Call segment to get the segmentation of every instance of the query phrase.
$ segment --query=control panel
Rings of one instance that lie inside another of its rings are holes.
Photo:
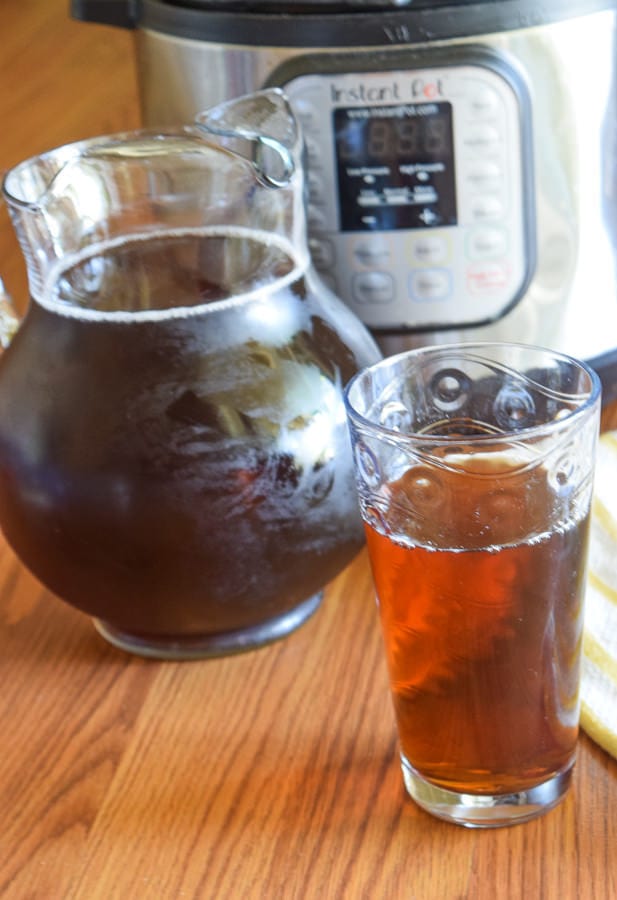
[[[309,243],[314,263],[327,283],[374,330],[401,331],[465,327],[499,319],[521,296],[533,271],[533,194],[529,113],[523,85],[505,65],[491,66],[482,61],[405,70],[369,71],[296,74],[283,85],[303,128],[307,155]]]

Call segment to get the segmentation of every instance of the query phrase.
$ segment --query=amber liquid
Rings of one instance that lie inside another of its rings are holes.
[[[361,547],[362,537],[350,459],[342,466],[348,444],[340,387],[369,356],[340,338],[333,316],[325,320],[310,278],[272,238],[222,230],[156,235],[104,246],[59,273],[52,297],[33,302],[22,328],[0,362],[0,522],[7,538],[24,563],[48,587],[76,608],[132,634],[165,638],[225,633],[250,628],[288,613],[321,589]],[[231,297],[234,303],[210,306]]]
[[[523,790],[542,782],[573,763],[578,727],[578,692],[582,623],[582,604],[588,521],[586,515],[539,534],[532,528],[538,521],[550,522],[556,498],[543,470],[492,490],[486,479],[469,477],[448,508],[413,525],[413,537],[404,534],[405,523],[399,511],[409,506],[408,477],[389,487],[390,504],[381,520],[396,522],[396,539],[380,526],[365,525],[381,615],[402,755],[428,781],[452,791],[489,794]],[[480,521],[485,510],[491,508],[495,534],[533,535],[507,543],[488,544]],[[434,538],[444,521],[450,548],[436,550]]]

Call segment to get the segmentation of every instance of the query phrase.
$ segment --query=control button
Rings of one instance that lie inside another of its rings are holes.
[[[357,204],[362,207],[370,207],[381,206],[383,201],[380,193],[375,190],[362,189],[356,200]]]
[[[411,249],[412,259],[415,262],[422,265],[436,265],[445,262],[448,256],[448,245],[446,239],[438,235],[432,234],[428,234],[417,237],[413,240]]]
[[[354,299],[361,303],[374,303],[378,304],[391,302],[394,298],[394,279],[389,273],[373,271],[354,275],[352,282],[352,288]]]
[[[315,204],[321,203],[323,199],[323,181],[320,177],[316,175],[314,171],[310,170],[307,175],[307,183],[309,200]]]
[[[418,218],[427,226],[431,226],[438,222],[440,217],[434,211],[427,207],[422,211],[422,212],[418,214]]]
[[[385,265],[390,255],[390,249],[388,244],[381,240],[377,239],[367,239],[355,245],[353,251],[355,257],[362,265],[371,266]]]
[[[449,296],[451,288],[451,276],[449,271],[444,269],[426,269],[416,271],[411,273],[411,282],[410,286],[412,296],[418,300],[444,300]]]
[[[321,149],[319,143],[309,136],[305,136],[304,142],[308,164],[309,168],[321,169],[322,157]]]
[[[309,248],[313,262],[317,269],[322,270],[330,269],[333,265],[335,260],[335,253],[334,246],[330,240],[313,238],[309,240]]]
[[[473,260],[494,258],[504,256],[507,248],[507,234],[505,230],[499,228],[489,227],[477,227],[471,231],[468,240],[468,256]]]
[[[481,117],[492,116],[498,111],[499,105],[499,95],[495,90],[487,85],[478,83],[474,86],[470,92],[468,102],[468,113],[475,117]]]
[[[501,186],[503,175],[502,169],[497,162],[489,160],[481,160],[466,166],[464,173],[464,178],[471,188],[478,191],[482,191],[493,190]]]
[[[495,262],[489,262],[482,264],[478,264],[470,266],[467,271],[467,283],[469,292],[474,295],[478,295],[500,293],[507,287],[509,280],[509,269],[507,265]]]
[[[490,152],[498,148],[500,144],[500,132],[495,126],[488,124],[481,124],[468,126],[463,136],[463,143],[466,148],[475,152]]]
[[[326,230],[327,223],[326,222],[326,217],[323,211],[316,205],[309,203],[308,205],[306,214],[308,227],[310,231],[317,231],[317,232]]]
[[[474,198],[471,204],[471,213],[473,220],[479,222],[498,219],[502,217],[504,212],[503,205],[500,199],[496,196],[486,194]]]

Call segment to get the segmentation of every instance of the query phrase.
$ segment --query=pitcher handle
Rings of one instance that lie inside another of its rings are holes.
[[[268,88],[228,100],[196,115],[195,124],[213,140],[236,155],[250,162],[260,185],[271,188],[281,188],[289,185],[298,165],[301,161],[302,142],[297,121],[287,97],[280,88]]]
[[[0,277],[0,351],[8,347],[19,326],[19,319],[15,310],[10,296],[5,289],[2,279]]]

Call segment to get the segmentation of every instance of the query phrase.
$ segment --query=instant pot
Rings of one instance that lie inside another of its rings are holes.
[[[617,0],[475,0],[401,0],[287,0],[72,0],[73,17],[134,28],[144,123],[163,126],[192,120],[195,113],[224,99],[273,85],[284,87],[304,128],[308,174],[308,213],[312,258],[323,277],[371,329],[387,352],[438,341],[505,339],[544,344],[580,356],[612,360],[617,342]]]

